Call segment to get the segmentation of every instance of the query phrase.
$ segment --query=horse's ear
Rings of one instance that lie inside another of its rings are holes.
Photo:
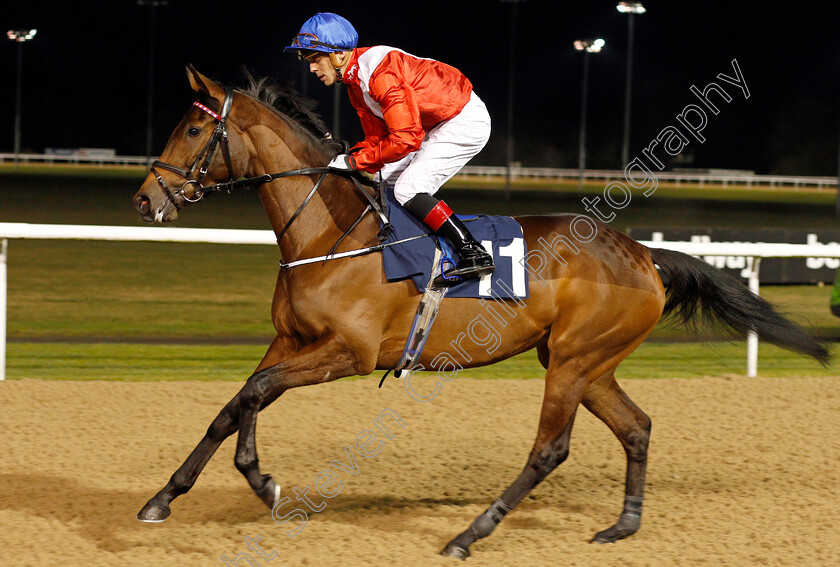
[[[190,64],[186,69],[189,82],[193,90],[200,93],[204,93],[210,97],[220,100],[224,100],[225,94],[224,89],[216,83],[200,73]]]

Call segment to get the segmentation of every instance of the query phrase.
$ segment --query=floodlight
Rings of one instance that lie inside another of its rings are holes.
[[[11,30],[7,31],[7,35],[8,39],[14,41],[19,42],[23,42],[31,40],[34,38],[37,32],[37,29],[20,29],[16,30]]]
[[[585,51],[589,53],[599,53],[605,45],[605,40],[599,38],[595,39],[590,39],[576,40],[573,45],[577,51]]]
[[[616,7],[617,10],[622,13],[641,14],[645,13],[646,9],[641,2],[630,2],[620,1]]]

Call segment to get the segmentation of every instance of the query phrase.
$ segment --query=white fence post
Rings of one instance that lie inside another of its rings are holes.
[[[755,332],[750,331],[747,336],[747,377],[757,377],[758,350],[758,337]],[[752,267],[749,274],[749,290],[759,296],[759,274],[761,257],[752,257]]]
[[[6,306],[7,302],[7,240],[3,238],[0,242],[0,381],[5,380],[6,354],[6,314],[7,310]]]

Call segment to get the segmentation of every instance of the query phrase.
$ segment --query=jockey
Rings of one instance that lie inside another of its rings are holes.
[[[378,173],[380,180],[393,186],[396,200],[438,236],[446,238],[456,247],[460,260],[454,268],[447,270],[437,283],[454,284],[466,279],[479,278],[494,271],[493,259],[446,204],[433,196],[441,186],[453,176],[484,147],[490,135],[490,118],[484,104],[473,91],[471,82],[455,68],[435,60],[416,57],[396,48],[384,46],[357,48],[358,34],[349,21],[333,13],[319,13],[305,22],[286,51],[297,51],[299,59],[309,64],[309,69],[328,87],[338,82],[347,85],[349,97],[361,121],[365,138],[344,154],[336,156],[328,165],[333,168]]]

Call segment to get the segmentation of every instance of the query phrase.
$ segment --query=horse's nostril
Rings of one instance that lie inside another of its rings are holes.
[[[149,198],[145,195],[137,195],[134,199],[134,206],[143,216],[149,213],[151,209],[151,203]]]

